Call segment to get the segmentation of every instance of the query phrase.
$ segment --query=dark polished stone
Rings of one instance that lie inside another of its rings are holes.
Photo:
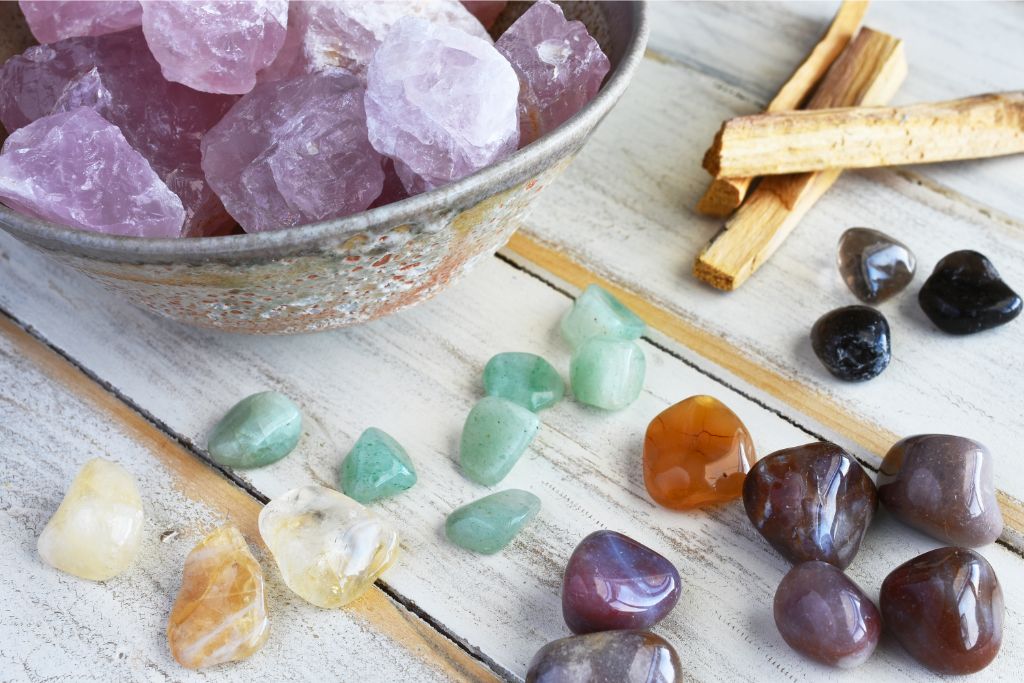
[[[844,282],[855,296],[866,303],[880,303],[890,298],[904,289],[913,278],[916,267],[916,258],[907,246],[879,231],[867,228],[852,228],[845,231],[840,239],[838,247],[837,265]]]
[[[683,678],[679,657],[672,645],[659,636],[646,631],[622,630],[575,636],[554,641],[541,648],[533,658],[526,676],[526,683],[682,683]]]
[[[927,433],[902,439],[889,450],[880,468],[877,480],[879,498],[893,516],[913,527],[951,544],[974,547],[994,542],[1002,532],[1003,522],[995,491],[992,455],[984,445],[964,437]]]
[[[914,658],[936,672],[947,674],[969,674],[985,668],[997,655],[1001,644],[1004,618],[1004,602],[1000,585],[991,565],[977,552],[964,548],[946,547],[927,552],[899,566],[886,577],[880,590],[880,607],[886,626]]]
[[[853,668],[867,660],[876,648],[881,634],[882,620],[878,610],[861,589],[839,569],[825,562],[811,561],[795,565],[781,581],[774,598],[774,619],[781,636],[793,649],[807,657],[828,665],[843,668]]]
[[[888,366],[891,350],[889,324],[879,311],[866,306],[854,305],[836,309],[819,318],[811,330],[811,341],[814,352],[831,374],[844,381],[865,381],[878,375]]]
[[[951,253],[940,261],[919,292],[919,303],[925,313],[939,329],[951,334],[964,335],[974,333],[1006,324],[1018,316],[1022,309],[1022,299],[1001,279],[997,270],[985,256],[975,251],[964,250]]]
[[[758,461],[747,475],[743,489],[743,499],[747,514],[756,529],[787,559],[795,563],[819,559],[843,569],[852,562],[877,508],[877,496],[874,484],[858,463],[840,447],[827,442],[818,442],[774,452]]]
[[[570,630],[578,634],[607,630],[649,628],[666,616],[676,604],[681,590],[679,573],[670,561],[650,548],[622,534],[611,531],[597,531],[584,538],[571,555],[565,571],[562,595],[563,615]]]

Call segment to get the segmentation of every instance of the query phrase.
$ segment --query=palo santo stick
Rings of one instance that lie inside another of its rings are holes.
[[[720,289],[733,290],[740,286],[769,258],[795,227],[810,208],[839,177],[841,170],[828,170],[823,172],[766,177],[731,219],[698,256],[694,266],[694,276]],[[907,68],[901,41],[889,35],[865,28],[847,48],[829,71],[809,104],[821,108],[864,105],[873,106],[887,104],[906,76]]]
[[[846,47],[859,27],[869,4],[866,0],[843,0],[827,31],[766,108],[766,112],[777,112],[797,109],[803,104],[837,58]],[[752,181],[752,177],[715,178],[697,205],[697,211],[704,214],[723,218],[729,215],[743,202]]]
[[[869,107],[816,110],[740,117],[725,122],[704,167],[715,176],[754,176],[796,173],[837,168],[864,168],[1000,156],[1024,152],[1024,91],[982,95],[944,102],[918,104],[900,107]]]

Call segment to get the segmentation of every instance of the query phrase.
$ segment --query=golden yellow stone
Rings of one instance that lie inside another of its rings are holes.
[[[167,628],[167,637],[172,654],[181,665],[194,670],[230,661],[245,659],[260,649],[267,640],[269,628],[264,592],[264,581],[261,567],[253,556],[240,532],[234,526],[225,526],[213,532],[193,548],[186,559],[181,588],[171,612]]]

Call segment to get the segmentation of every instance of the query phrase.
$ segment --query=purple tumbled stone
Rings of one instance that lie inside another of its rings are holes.
[[[367,68],[373,55],[395,22],[407,16],[416,16],[437,24],[450,26],[491,42],[490,37],[477,19],[456,0],[416,0],[405,2],[370,2],[359,0],[314,1],[290,3],[286,39],[274,62],[259,74],[260,81],[283,79],[313,72],[325,67],[342,67],[365,81]]]
[[[94,37],[71,38],[49,45],[31,47],[20,55],[11,58],[0,67],[0,122],[11,132],[43,116],[88,105],[120,129],[130,144],[149,161],[154,170],[181,200],[186,212],[184,235],[193,236],[224,233],[232,223],[219,200],[205,181],[200,165],[200,140],[203,134],[226,113],[238,97],[199,92],[163,79],[159,66],[149,52],[141,30],[136,29]]]
[[[90,0],[56,1],[20,0],[19,5],[32,33],[41,44],[52,43],[68,38],[83,36],[93,36],[120,31],[140,25],[142,17],[142,9],[139,2],[123,0]]]
[[[882,620],[879,611],[861,589],[839,569],[825,562],[811,561],[795,565],[781,581],[774,598],[774,619],[781,636],[793,649],[810,658],[828,665],[843,668],[853,668],[867,660],[876,648],[881,634]]]
[[[489,42],[453,28],[410,17],[397,22],[375,54],[368,69],[366,109],[370,141],[380,153],[394,159],[397,172],[407,190],[413,194],[437,187],[467,175],[503,158],[515,150],[518,140],[518,128],[516,112],[519,82],[511,66]]]
[[[571,555],[564,574],[562,597],[563,616],[570,630],[578,634],[620,629],[642,629],[651,627],[665,617],[675,605],[681,592],[680,578],[677,570],[669,560],[650,548],[620,533],[609,531],[597,531],[582,540]]]
[[[561,7],[547,0],[538,0],[496,41],[495,48],[507,58],[517,72],[522,85],[519,97],[520,145],[526,145],[567,120],[595,96],[611,66],[609,60],[581,21],[566,21]]]
[[[642,630],[619,630],[566,637],[546,644],[533,657],[526,675],[526,683],[683,683],[682,667],[678,654],[670,643],[658,635]]]
[[[209,182],[231,214],[247,232],[270,231],[342,216],[366,209],[381,194],[384,178],[383,159],[368,142],[363,105],[364,90],[357,78],[338,68],[282,81],[262,83],[244,97],[202,138],[203,169]]]
[[[128,144],[120,130],[91,109],[83,107],[71,111],[43,117],[17,130],[7,138],[0,153],[0,200],[15,210],[63,225],[109,234],[154,237],[179,237],[185,216],[181,201],[158,177],[144,158]]]
[[[288,0],[209,0],[185,2],[160,0],[147,0],[143,5],[142,25],[149,48],[162,69],[165,78],[205,92],[233,94],[248,93],[255,85],[257,72],[272,63],[284,42],[288,19]]]

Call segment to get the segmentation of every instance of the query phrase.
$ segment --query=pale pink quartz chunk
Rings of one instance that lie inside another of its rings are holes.
[[[31,47],[22,54],[11,58],[0,69],[0,122],[11,132],[43,116],[87,105],[119,127],[130,144],[149,161],[155,171],[181,199],[186,212],[185,234],[190,236],[222,234],[234,224],[203,177],[199,144],[201,136],[226,113],[238,97],[199,92],[164,79],[159,66],[149,53],[141,29],[137,29],[96,37],[71,38],[49,45]]]
[[[375,51],[396,21],[406,16],[417,16],[432,22],[451,26],[486,40],[491,40],[481,23],[456,0],[424,0],[377,2],[362,0],[292,2],[290,6],[288,32],[284,45],[273,63],[258,76],[261,81],[281,79],[315,71],[324,67],[341,67],[365,80],[366,69]]]
[[[489,42],[452,28],[431,23],[420,18],[406,18],[397,22],[375,54],[369,66],[366,102],[367,121],[370,141],[379,152],[394,159],[396,170],[406,189],[413,194],[441,186],[500,160],[515,150],[518,141],[517,106],[519,83],[513,69]]]
[[[366,209],[381,194],[384,176],[383,159],[368,142],[363,102],[364,88],[354,76],[337,68],[286,80],[263,83],[241,99],[202,139],[203,171],[229,212],[247,232],[271,231],[342,216]]]
[[[288,0],[241,0],[167,1],[147,0],[143,5],[142,25],[150,50],[161,66],[165,78],[205,92],[233,94],[245,94],[256,84],[256,73],[273,62],[285,39],[288,17]]]
[[[20,0],[19,5],[32,33],[40,43],[52,43],[66,38],[82,36],[93,36],[120,31],[140,25],[142,18],[142,8],[138,1],[95,1],[91,0],[57,1]]]
[[[151,237],[180,237],[185,214],[181,201],[156,174],[145,159],[129,145],[119,129],[89,108],[84,107],[47,116],[17,130],[8,137],[0,154],[0,201],[23,213],[63,225],[102,233]]]
[[[537,0],[496,42],[495,47],[514,66],[522,84],[519,107],[520,123],[520,144],[525,145],[561,124],[578,111],[595,96],[610,67],[609,60],[581,22],[566,20],[561,8],[548,0]]]
[[[462,4],[488,29],[492,27],[500,14],[508,4],[506,0],[462,0]]]

